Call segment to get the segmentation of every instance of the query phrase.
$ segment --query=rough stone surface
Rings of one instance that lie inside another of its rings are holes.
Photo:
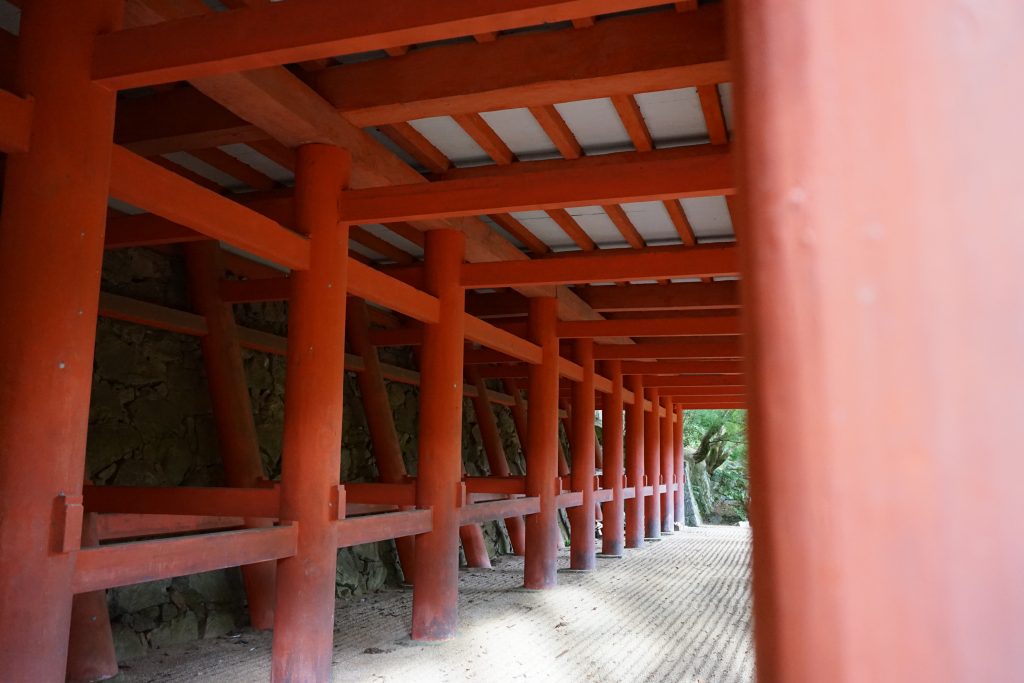
[[[129,486],[223,486],[225,482],[198,338],[101,318],[97,329],[86,475],[94,484]],[[120,652],[133,653],[138,648],[219,635],[247,622],[244,593],[238,568],[113,589],[107,595]],[[125,249],[105,254],[103,291],[189,311],[182,260],[149,250]],[[284,413],[285,358],[243,349],[243,359],[264,471],[271,480],[280,476]],[[360,595],[399,585],[403,579],[393,541],[338,550],[337,595]],[[378,474],[355,376],[345,375],[341,480],[355,482],[377,480]],[[406,466],[411,476],[416,474],[418,387],[389,382],[387,388]],[[235,306],[238,324],[276,334],[287,335],[287,303]],[[489,473],[470,401],[464,405],[463,457],[467,473]],[[513,473],[523,473],[523,458],[508,410],[500,407],[497,414]],[[490,555],[512,552],[503,523],[483,525]],[[416,367],[408,349],[381,349],[382,361],[410,368]]]

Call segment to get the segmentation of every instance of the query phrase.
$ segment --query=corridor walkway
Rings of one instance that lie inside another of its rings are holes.
[[[753,681],[753,644],[751,629],[749,529],[705,527],[678,532],[640,550],[628,550],[624,559],[600,559],[598,571],[588,574],[560,573],[558,589],[543,593],[521,591],[522,563],[519,558],[502,557],[492,570],[466,570],[461,575],[459,639],[440,645],[412,644],[407,638],[412,592],[396,590],[338,603],[333,681],[414,683],[472,681],[495,683],[506,681],[600,682],[745,683]],[[237,636],[207,641],[129,661],[117,681],[266,681],[269,673],[271,635],[245,631]]]

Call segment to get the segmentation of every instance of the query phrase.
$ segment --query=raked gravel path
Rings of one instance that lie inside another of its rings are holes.
[[[492,570],[463,570],[460,580],[460,622],[458,639],[437,646],[408,642],[412,593],[406,590],[394,590],[338,602],[332,681],[394,683],[540,681],[575,683],[612,682],[749,683],[755,678],[751,619],[749,530],[730,527],[687,528],[641,549],[629,550],[623,559],[599,559],[595,573],[559,573],[559,587],[546,593],[521,591],[522,559],[503,556]],[[126,662],[117,683],[182,681],[259,682],[269,681],[270,634],[247,632],[157,652]],[[568,555],[564,552],[559,566],[568,566]]]

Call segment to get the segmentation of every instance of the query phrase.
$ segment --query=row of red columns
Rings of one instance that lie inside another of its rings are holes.
[[[71,580],[78,545],[74,525],[81,525],[81,492],[114,111],[114,94],[92,84],[87,67],[94,36],[118,28],[122,2],[109,0],[68,5],[57,0],[37,0],[22,15],[18,87],[35,99],[33,135],[29,152],[8,157],[0,239],[0,270],[11,296],[0,297],[0,317],[15,330],[33,330],[33,335],[0,335],[0,355],[20,362],[6,365],[0,388],[0,432],[5,436],[0,466],[0,547],[20,561],[0,567],[0,631],[9,650],[41,655],[3,658],[4,680],[58,680],[64,676],[72,608]],[[330,676],[333,624],[340,464],[346,308],[347,227],[337,223],[337,204],[349,174],[350,158],[339,148],[313,144],[299,148],[295,197],[296,227],[311,239],[311,267],[292,276],[280,523],[298,525],[296,555],[277,562],[243,569],[254,626],[274,625],[273,674],[274,681],[322,681]],[[459,508],[464,501],[461,467],[464,295],[458,279],[466,238],[457,231],[433,231],[426,236],[426,285],[440,301],[440,319],[425,329],[422,360],[418,507],[434,510],[433,528],[401,554],[415,577],[412,637],[421,640],[442,640],[454,636],[457,616]],[[531,300],[530,336],[542,349],[542,362],[530,367],[526,426],[527,494],[540,498],[540,512],[526,517],[521,534],[511,522],[512,542],[525,552],[525,587],[546,588],[556,585],[559,479],[557,302],[552,297]],[[243,401],[244,376],[230,310],[216,293],[217,248],[211,243],[189,247],[189,282],[196,310],[205,316],[210,331],[203,347],[229,485],[251,487],[262,476],[251,413]],[[572,568],[592,569],[595,562],[594,366],[592,341],[577,343],[577,359],[585,370],[574,400],[573,489],[583,493],[584,504],[573,509]],[[614,498],[603,512],[608,536],[601,549],[612,555],[637,545],[636,535],[622,529],[639,518],[640,499],[632,499],[633,514],[622,515],[622,432],[615,428],[604,448]],[[638,403],[630,413],[628,464],[632,485],[642,482],[642,457],[637,440]],[[611,423],[621,419],[622,378],[613,372],[616,389],[606,410]],[[653,434],[659,421],[656,401],[646,428]],[[647,469],[651,482],[657,482],[658,462],[652,459]],[[391,466],[383,478],[399,479],[404,474]],[[50,596],[43,611],[31,597]],[[383,460],[395,465],[393,443]]]

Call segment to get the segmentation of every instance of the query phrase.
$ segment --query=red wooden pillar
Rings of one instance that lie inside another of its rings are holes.
[[[105,589],[77,594],[73,598],[66,676],[67,683],[89,683],[110,678],[117,675],[119,669],[113,641]],[[96,527],[96,514],[86,514],[82,528],[82,547],[94,547],[100,545]]]
[[[573,385],[571,445],[572,462],[571,473],[572,490],[583,492],[582,505],[568,509],[571,528],[570,557],[570,568],[574,570],[593,570],[596,566],[595,515],[595,445],[596,437],[594,421],[595,409],[593,339],[580,339],[575,342],[576,360],[583,369],[583,375],[581,381]]]
[[[214,414],[227,485],[246,488],[255,487],[264,475],[236,323],[231,306],[223,302],[218,291],[223,273],[220,245],[215,240],[185,244],[189,292],[195,311],[206,318],[207,334],[201,338],[206,378]],[[270,629],[273,625],[274,588],[276,565],[273,561],[241,567],[252,626],[258,629]],[[251,528],[273,525],[271,520],[246,519],[246,526]]]
[[[71,3],[54,0],[25,2],[18,45],[19,56],[15,77],[16,93],[34,98],[33,127],[28,151],[7,156],[0,230],[0,316],[6,331],[0,339],[0,465],[0,681],[58,681],[64,678],[72,603],[71,583],[81,531],[81,498],[108,187],[115,93],[93,85],[89,78],[94,36],[118,29],[123,2],[116,0],[93,0]]]
[[[471,398],[474,408],[490,470],[492,476],[506,477],[510,476],[510,468],[501,439],[496,418],[489,398],[487,385],[475,369],[467,369],[467,380],[475,386],[478,396]],[[514,553],[521,556],[525,551],[525,527],[521,515],[504,519]]]
[[[628,381],[634,400],[626,410],[626,438],[625,451],[627,484],[635,490],[635,497],[625,500],[625,547],[630,548],[644,547],[644,500],[642,491],[644,480],[644,393],[641,375],[630,375]]]
[[[332,656],[337,550],[336,530],[342,423],[348,226],[338,223],[338,197],[349,179],[350,156],[340,148],[312,143],[298,148],[294,206],[297,229],[309,235],[311,256],[309,270],[292,273],[281,489],[281,523],[298,523],[297,555],[278,562],[277,595],[274,623],[272,679],[277,683],[311,682],[329,680]]]
[[[744,312],[749,316],[751,485],[758,673],[763,681],[1024,681],[1021,617],[1024,611],[1024,546],[1021,541],[1024,422],[1021,418],[1024,334],[1024,194],[1020,189],[1024,92],[1019,76],[1008,77],[1024,60],[1024,6],[1018,0],[825,3],[809,0],[762,0],[733,3],[739,11],[741,192],[748,207],[740,222],[744,259]]]
[[[675,471],[675,460],[673,444],[673,424],[674,412],[670,397],[661,397],[661,405],[665,413],[661,420],[660,443],[660,456],[661,474],[666,486],[666,492],[661,495],[661,525],[662,533],[671,534],[674,530],[675,517],[674,508],[675,496],[672,487]]]
[[[645,537],[651,539],[660,538],[661,524],[659,484],[661,480],[661,460],[660,456],[661,434],[661,426],[659,392],[658,388],[647,388],[647,397],[651,404],[651,410],[645,416],[645,422],[644,459],[648,485],[653,487],[653,493],[645,499]]]
[[[380,480],[387,483],[403,483],[408,476],[381,367],[378,352],[369,339],[370,322],[366,302],[353,297],[348,301],[346,333],[351,350],[363,359],[364,371],[356,374]],[[412,536],[394,539],[406,583],[414,583],[414,569],[415,541]]]
[[[530,298],[529,329],[530,340],[542,347],[542,362],[538,365],[531,365],[529,370],[527,463],[526,488],[528,495],[539,497],[540,512],[526,516],[526,551],[524,573],[524,587],[530,589],[544,589],[556,585],[557,551],[560,541],[557,515],[556,496],[560,488],[558,480],[558,373],[559,351],[556,333],[557,317],[557,300],[552,297]]]
[[[461,438],[463,393],[464,293],[459,281],[464,255],[465,236],[460,232],[451,230],[435,230],[426,234],[425,281],[427,290],[440,300],[440,315],[438,323],[425,325],[421,361],[420,429],[417,498],[418,507],[433,510],[433,526],[431,531],[416,538],[416,581],[413,594],[412,636],[414,640],[439,641],[454,637],[457,623],[458,581],[459,508],[462,491]]]
[[[686,470],[684,446],[683,441],[685,412],[682,408],[674,407],[675,419],[673,426],[673,443],[674,471],[677,487],[674,497],[674,521],[676,525],[685,525],[685,502],[684,489],[686,481]]]
[[[602,419],[602,430],[604,441],[603,487],[613,489],[613,499],[603,505],[603,521],[602,554],[613,556],[622,555],[624,543],[624,516],[623,485],[624,467],[623,444],[623,380],[620,361],[607,361],[606,372],[612,383],[612,392],[603,398]]]

